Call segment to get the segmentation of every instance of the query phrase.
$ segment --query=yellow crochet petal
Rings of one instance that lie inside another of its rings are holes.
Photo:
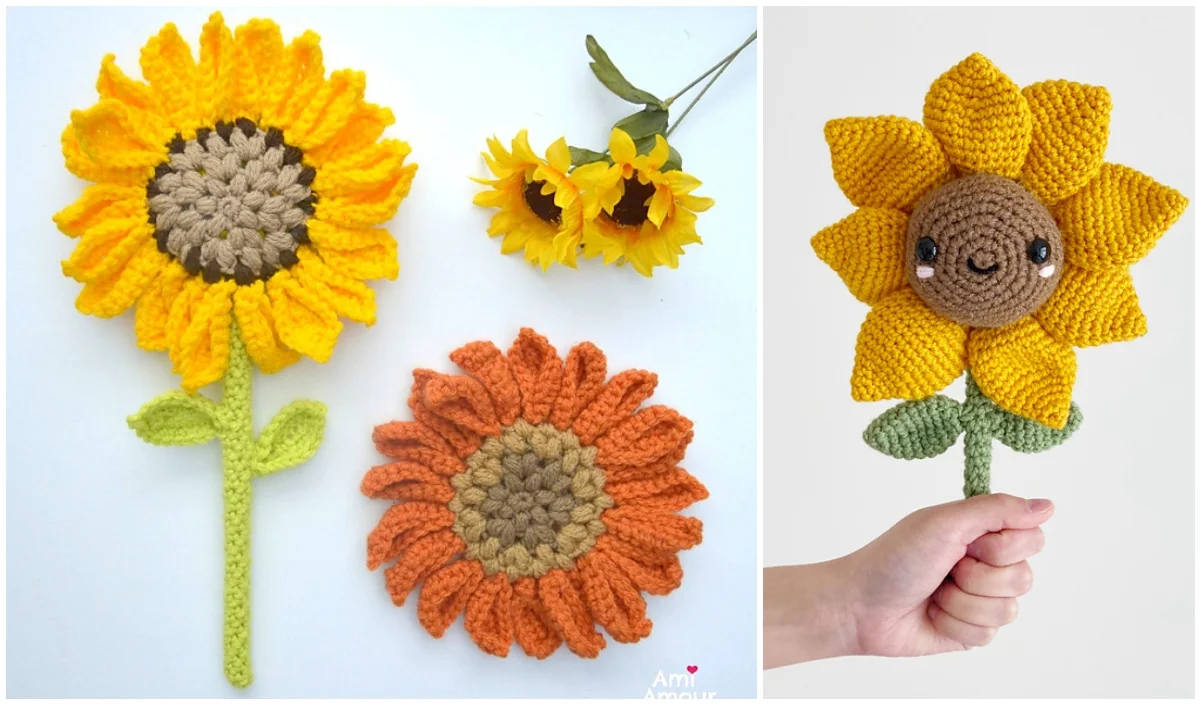
[[[144,83],[127,77],[116,64],[114,54],[108,54],[102,60],[101,68],[96,85],[97,92],[101,98],[112,98],[118,100],[131,108],[146,111],[157,110],[156,98],[150,87]]]
[[[173,303],[182,290],[189,277],[185,269],[176,261],[170,260],[155,279],[149,285],[138,300],[135,318],[135,333],[138,345],[144,349],[154,351],[164,350],[168,349],[167,324]]]
[[[193,302],[190,321],[177,342],[170,347],[170,356],[176,370],[182,377],[181,383],[185,390],[192,392],[223,377],[228,366],[232,320],[232,297],[237,285],[231,280],[226,280],[207,285],[201,296]]]
[[[300,281],[303,287],[320,298],[334,310],[338,315],[366,325],[374,325],[376,318],[376,310],[373,291],[361,281],[347,276],[327,266],[312,248],[301,246],[297,252],[300,261],[292,270],[293,277]]]
[[[300,356],[295,352],[286,348],[278,336],[271,310],[271,304],[266,292],[265,284],[260,280],[246,286],[240,286],[234,294],[234,312],[246,350],[258,368],[265,373],[274,373],[296,362]]]
[[[349,228],[364,228],[380,224],[392,218],[402,200],[408,193],[417,168],[415,164],[403,166],[403,160],[409,149],[407,144],[394,140],[384,140],[376,148],[348,158],[340,169],[331,170],[329,174],[322,173],[332,165],[325,165],[318,173],[314,188],[321,196],[316,206],[316,218]],[[327,181],[331,189],[316,185]]]
[[[278,336],[282,342],[292,350],[323,363],[330,358],[342,327],[336,312],[318,296],[305,288],[287,271],[279,271],[266,284]]]
[[[141,51],[140,62],[144,79],[148,81],[160,107],[173,127],[186,138],[191,136],[204,118],[201,102],[196,90],[200,84],[198,71],[189,46],[172,23],[167,23],[156,36],[151,37]]]
[[[1032,114],[1032,137],[1029,154],[1021,173],[1021,181],[1043,204],[1052,205],[1077,192],[1099,174],[1107,144],[1111,105],[1109,93],[1105,88],[1059,80],[1037,83],[1022,90]]]
[[[71,121],[79,146],[93,162],[104,167],[124,169],[141,169],[145,175],[156,165],[166,159],[166,146],[173,134],[169,127],[148,120],[139,122],[137,115],[118,100],[109,98],[101,101],[86,111],[72,110]]]
[[[233,34],[225,24],[221,12],[214,12],[203,27],[200,43],[200,57],[198,72],[200,79],[199,100],[202,110],[202,122],[206,125],[213,125],[219,120],[231,120],[237,117],[235,103],[238,89],[237,80],[237,59]]]
[[[349,120],[334,136],[323,144],[307,151],[305,161],[310,164],[319,166],[327,162],[336,161],[353,154],[378,140],[386,127],[394,123],[395,119],[390,109],[361,101],[355,108]]]
[[[873,305],[887,295],[907,286],[904,251],[909,217],[902,211],[880,208],[861,208],[843,220],[822,230],[812,238],[811,244],[819,258],[836,271],[854,296],[865,303]]]
[[[982,392],[992,401],[1006,410],[1056,429],[1062,429],[1066,424],[1069,413],[1076,366],[1075,353],[1071,346],[1055,340],[1030,316],[1007,326],[993,329],[985,328],[973,329],[968,342],[971,371]]]
[[[928,191],[952,178],[950,164],[933,134],[919,123],[904,118],[888,116],[869,118],[847,118],[829,121],[825,128],[825,137],[830,149],[834,176],[842,191],[855,206],[888,208],[908,210]]]
[[[1187,207],[1188,200],[1176,191],[1131,168],[1106,162],[1096,177],[1077,193],[1052,208],[1052,212],[1061,229],[1067,262],[1091,269],[1104,269],[1115,266],[1129,266],[1144,257]]]
[[[858,401],[875,401],[887,399],[920,399],[940,391],[957,378],[965,370],[967,333],[963,326],[939,316],[926,306],[911,288],[907,287],[884,298],[869,312],[858,335],[855,363],[851,382],[853,398]]]
[[[92,158],[85,153],[79,143],[74,125],[68,123],[61,136],[61,145],[66,168],[77,177],[91,182],[125,185],[139,185],[144,189],[148,176],[153,173],[150,169],[142,167],[130,168],[113,168],[96,163]]]
[[[345,228],[311,218],[308,223],[308,235],[326,264],[348,276],[362,280],[381,279],[395,279],[399,271],[396,241],[387,230],[380,228]]]
[[[95,184],[87,187],[77,201],[52,217],[60,231],[71,237],[80,237],[93,228],[110,221],[116,221],[136,218],[147,223],[146,191],[144,187],[109,184]]]
[[[189,276],[184,282],[182,287],[171,302],[164,331],[166,343],[170,349],[174,349],[179,345],[184,333],[191,325],[193,309],[205,294],[208,288],[208,284],[198,277]]]
[[[614,128],[611,132],[609,144],[610,150],[610,155],[614,162],[621,164],[632,164],[637,156],[637,151],[634,142],[627,133],[620,129]]]
[[[933,132],[953,165],[965,173],[985,172],[1015,178],[1019,175],[1028,153],[1032,131],[1031,111],[1018,86],[982,55],[977,53],[970,56],[937,79],[927,94],[923,113],[925,125]]]
[[[334,72],[318,89],[310,101],[300,111],[290,126],[287,136],[288,142],[306,151],[323,144],[334,138],[357,113],[362,102],[366,84],[365,74],[358,71],[340,70]]]
[[[82,282],[87,282],[103,278],[123,268],[144,244],[152,241],[154,227],[144,218],[134,217],[104,221],[89,229],[81,238],[69,258],[62,263],[63,274]]]
[[[1034,315],[1043,328],[1060,342],[1076,347],[1085,347],[1129,340],[1145,335],[1147,329],[1146,318],[1141,310],[1130,273],[1124,266],[1103,270],[1088,270],[1068,265],[1065,269],[1061,279],[1051,297]]]
[[[246,23],[236,28],[234,35],[234,48],[235,64],[234,75],[235,93],[232,97],[232,107],[239,115],[258,121],[262,118],[262,107],[270,98],[278,87],[275,82],[275,72],[282,62],[284,55],[284,45],[279,26],[274,21],[267,19],[252,19]],[[289,134],[288,141],[296,145],[293,137]]]
[[[276,71],[274,81],[263,97],[262,116],[266,123],[289,133],[293,122],[312,101],[320,88],[325,83],[323,59],[319,36],[315,32],[307,31],[302,35],[293,39],[286,49],[283,61]]]
[[[167,262],[167,256],[158,252],[152,240],[147,240],[124,267],[113,271],[105,276],[86,283],[76,301],[76,307],[81,313],[106,318],[117,316],[129,309],[138,299]]]

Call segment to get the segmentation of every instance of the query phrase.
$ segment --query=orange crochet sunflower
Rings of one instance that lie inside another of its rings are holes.
[[[1127,268],[1147,254],[1188,205],[1184,196],[1129,167],[1104,162],[1111,103],[1105,88],[1052,80],[1021,89],[984,57],[975,53],[936,80],[925,97],[924,124],[898,117],[833,119],[826,127],[836,181],[858,211],[813,237],[813,249],[841,276],[853,295],[872,307],[859,333],[851,391],[855,400],[923,399],[941,390],[967,370],[983,395],[1003,409],[1056,430],[1066,428],[1077,364],[1074,348],[1127,340],[1143,335],[1147,327]]]
[[[606,644],[597,624],[618,642],[636,642],[652,632],[641,592],[665,596],[680,585],[683,573],[676,553],[701,543],[702,522],[676,513],[709,495],[703,485],[679,465],[693,436],[691,422],[669,407],[640,405],[652,395],[658,377],[649,371],[627,370],[606,381],[606,356],[590,342],[574,346],[563,361],[545,338],[524,328],[506,355],[490,342],[471,342],[449,356],[467,375],[450,375],[416,369],[409,404],[415,421],[394,421],[375,428],[373,438],[378,450],[394,460],[369,470],[360,488],[366,496],[395,501],[367,539],[368,569],[395,561],[385,572],[387,589],[399,607],[420,584],[417,614],[428,633],[440,638],[462,612],[467,631],[483,651],[504,658],[514,641],[530,656],[546,658],[562,644],[581,657],[594,658]]]

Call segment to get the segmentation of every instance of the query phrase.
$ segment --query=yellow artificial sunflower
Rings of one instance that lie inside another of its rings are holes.
[[[853,294],[872,307],[859,333],[851,391],[855,400],[920,399],[940,391],[967,369],[987,398],[1008,411],[1057,429],[1067,423],[1076,368],[1074,348],[1133,339],[1147,330],[1127,267],[1145,256],[1188,205],[1183,195],[1132,169],[1104,161],[1111,103],[1106,89],[1064,81],[1041,82],[1021,89],[984,57],[975,53],[936,80],[925,97],[924,124],[897,117],[853,118],[832,121],[825,126],[835,179],[858,211],[816,235],[811,242],[819,257],[837,271]]]
[[[369,325],[375,321],[374,296],[363,280],[397,276],[396,241],[378,225],[390,219],[409,190],[417,166],[404,164],[411,148],[400,140],[379,138],[394,119],[390,110],[364,101],[365,75],[347,69],[325,75],[318,35],[308,31],[285,46],[279,27],[271,20],[252,20],[232,32],[215,12],[203,28],[198,62],[174,25],[169,23],[141,49],[142,82],[125,76],[109,54],[102,62],[97,88],[101,100],[88,110],[74,111],[61,139],[67,169],[91,183],[77,202],[54,216],[59,229],[80,242],[62,270],[84,285],[76,306],[83,313],[112,318],[137,304],[135,328],[139,345],[149,350],[166,350],[189,392],[222,378],[228,366],[234,320],[251,359],[263,372],[275,372],[305,355],[324,363],[330,356],[341,329],[340,316]]]
[[[502,254],[510,254],[524,249],[526,262],[546,270],[556,261],[573,268],[577,266],[577,252],[583,232],[583,214],[580,190],[575,178],[568,173],[571,168],[571,155],[565,138],[558,139],[548,147],[545,159],[538,157],[529,146],[527,130],[521,130],[512,141],[512,152],[507,151],[495,137],[488,139],[489,153],[481,153],[495,179],[473,179],[493,188],[476,195],[473,200],[474,205],[501,209],[492,218],[488,231],[489,236],[504,235],[501,247]]]
[[[595,162],[581,167],[572,174],[585,186],[584,254],[589,257],[602,256],[606,265],[621,259],[629,262],[642,275],[651,277],[654,267],[664,265],[676,269],[685,245],[702,242],[696,231],[696,213],[706,211],[714,205],[713,199],[690,195],[702,182],[680,170],[662,171],[669,156],[669,145],[662,135],[655,135],[655,147],[647,154],[639,155],[634,142],[626,132],[615,127],[610,136],[609,155],[614,164]]]

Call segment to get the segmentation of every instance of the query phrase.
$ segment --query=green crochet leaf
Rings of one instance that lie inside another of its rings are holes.
[[[1082,414],[1080,408],[1073,402],[1070,407],[1068,421],[1063,429],[1055,429],[1005,410],[986,397],[973,379],[969,376],[966,389],[967,403],[972,406],[973,412],[984,417],[993,436],[1005,445],[1016,451],[1026,453],[1035,453],[1045,451],[1066,441],[1082,424]]]
[[[200,395],[190,395],[180,390],[174,390],[159,396],[147,403],[136,413],[128,417],[127,424],[144,441],[158,445],[189,445],[207,442],[219,436],[216,407],[212,401]]]
[[[308,401],[297,401],[286,406],[272,419],[256,441],[254,473],[259,476],[268,475],[300,464],[314,455],[322,441],[325,424],[326,406],[318,402]]]
[[[864,441],[873,448],[894,458],[907,459],[932,458],[944,452],[954,444],[963,430],[960,420],[960,404],[951,398],[941,395],[935,395],[921,400],[905,402],[888,410],[871,422],[863,435]]]
[[[650,93],[634,87],[620,72],[606,53],[592,35],[587,35],[586,40],[586,49],[593,60],[589,65],[596,77],[613,93],[627,102],[663,108],[662,101]]]

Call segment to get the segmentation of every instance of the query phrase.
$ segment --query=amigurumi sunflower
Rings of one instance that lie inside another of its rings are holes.
[[[854,400],[909,399],[873,421],[863,436],[872,447],[898,458],[920,458],[937,456],[965,435],[965,495],[988,493],[992,439],[1024,452],[1042,451],[1064,441],[1081,423],[1080,411],[1071,401],[1076,369],[1075,348],[1129,340],[1147,332],[1128,268],[1147,254],[1187,207],[1185,197],[1131,168],[1104,161],[1111,103],[1106,89],[1061,80],[1040,82],[1021,90],[983,55],[974,54],[935,80],[926,97],[922,123],[898,117],[832,119],[825,127],[836,181],[858,210],[811,239],[817,255],[839,274],[853,295],[871,307],[859,333],[851,385]],[[967,398],[962,404],[936,393],[967,371]]]
[[[393,119],[391,111],[364,101],[365,75],[344,69],[326,76],[318,35],[308,31],[285,46],[279,27],[271,20],[252,20],[232,32],[215,12],[202,30],[198,62],[173,24],[168,24],[141,49],[142,82],[125,76],[109,54],[101,63],[96,106],[74,112],[61,138],[67,169],[91,183],[77,202],[53,217],[61,232],[79,240],[62,271],[84,285],[75,305],[82,313],[112,318],[136,306],[134,328],[140,348],[167,351],[184,389],[155,398],[129,419],[129,426],[150,444],[181,445],[220,439],[224,460],[226,570],[225,607],[225,672],[231,683],[242,688],[252,681],[249,657],[250,516],[252,480],[297,465],[315,454],[323,436],[325,407],[315,402],[296,402],[282,409],[256,439],[251,414],[251,368],[273,373],[305,357],[327,362],[342,328],[341,317],[369,325],[375,322],[374,294],[363,280],[397,276],[396,241],[378,225],[392,218],[410,186],[416,167],[404,163],[411,148],[402,141],[379,138]],[[218,404],[194,392],[202,386],[224,380],[224,399]]]

